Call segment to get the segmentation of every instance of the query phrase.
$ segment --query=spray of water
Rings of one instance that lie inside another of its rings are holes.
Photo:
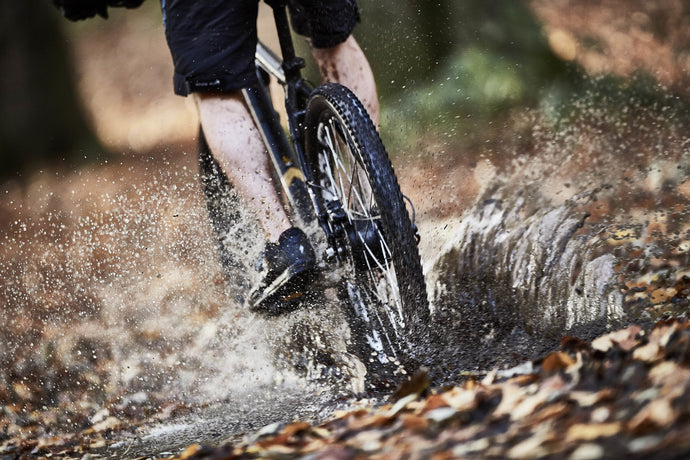
[[[139,158],[69,173],[38,172],[25,185],[7,184],[1,206],[0,261],[0,401],[12,408],[13,426],[21,426],[22,416],[56,406],[57,425],[77,430],[108,414],[143,417],[175,404],[205,404],[222,401],[225,409],[213,413],[218,420],[241,419],[263,422],[291,418],[301,406],[301,416],[320,414],[340,392],[363,388],[363,364],[346,351],[351,338],[342,310],[348,306],[334,296],[286,316],[266,318],[251,314],[241,306],[242,287],[250,284],[253,265],[264,243],[254,220],[235,199],[237,224],[220,237],[238,265],[228,278],[218,257],[216,240],[207,220],[194,153],[170,160]],[[507,155],[513,160],[490,181],[464,215],[447,217],[455,230],[439,253],[423,253],[434,318],[419,359],[432,367],[438,380],[455,381],[462,370],[517,363],[553,346],[564,334],[592,335],[629,320],[643,321],[686,312],[690,239],[690,146],[683,116],[670,104],[628,100],[616,105],[594,91],[574,103],[569,118],[527,117],[531,130],[526,136],[493,155]],[[275,396],[288,403],[281,412]],[[245,424],[237,430],[259,429]]]
[[[171,404],[185,405],[234,400],[239,407],[273,404],[266,395],[271,392],[285,399],[305,391],[304,387],[343,378],[330,368],[344,369],[354,375],[361,374],[361,365],[344,352],[348,337],[339,305],[315,306],[285,318],[265,318],[249,313],[238,300],[237,283],[228,283],[219,260],[198,181],[196,155],[168,161],[160,158],[134,158],[73,173],[36,173],[26,185],[7,184],[2,209],[0,311],[0,395],[3,404],[15,407],[13,423],[32,411],[58,407],[59,426],[75,430],[106,414],[126,416],[155,412]],[[247,267],[234,275],[240,285],[247,285],[263,243],[252,217],[240,211],[237,228],[245,229],[243,239],[233,239],[238,257]]]
[[[530,117],[531,133],[508,153],[515,160],[486,186],[473,207],[465,213],[454,235],[433,261],[428,261],[427,270],[436,318],[443,324],[452,324],[435,339],[444,356],[451,356],[452,368],[487,368],[502,364],[514,364],[555,346],[567,334],[588,338],[628,321],[651,321],[671,313],[682,314],[688,309],[682,284],[688,269],[688,198],[687,189],[690,143],[681,112],[674,110],[671,98],[657,104],[634,97],[612,100],[603,92],[591,91],[573,104],[573,115],[556,123],[544,117]]]

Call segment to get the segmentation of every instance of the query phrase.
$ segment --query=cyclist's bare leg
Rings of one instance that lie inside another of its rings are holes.
[[[277,241],[283,231],[290,228],[291,224],[281,199],[278,195],[273,183],[268,156],[259,133],[248,111],[241,92],[235,91],[227,93],[195,93],[202,127],[211,151],[232,184],[256,215],[269,241]]]
[[[325,81],[340,83],[352,90],[364,105],[376,126],[378,126],[379,118],[379,106],[377,92],[373,73],[366,57],[353,36],[349,36],[346,41],[331,48],[313,48],[312,53],[318,65],[322,77]]]

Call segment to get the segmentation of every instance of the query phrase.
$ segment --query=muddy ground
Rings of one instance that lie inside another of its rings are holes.
[[[352,380],[362,376],[328,369],[349,370],[348,356],[330,366],[294,366],[301,353],[276,353],[282,331],[298,342],[308,336],[335,356],[342,345],[337,313],[322,319],[309,309],[289,325],[247,314],[234,303],[217,260],[196,176],[194,108],[160,100],[143,112],[130,105],[142,91],[161,91],[132,79],[128,97],[107,99],[102,79],[131,71],[105,62],[104,45],[116,50],[126,65],[136,65],[132,48],[142,41],[93,39],[78,44],[82,90],[93,107],[106,106],[112,110],[92,114],[103,143],[114,151],[136,151],[73,170],[56,167],[2,185],[0,249],[2,315],[0,361],[0,454],[5,458],[292,458],[380,458],[546,457],[561,458],[642,457],[683,458],[688,454],[688,322],[689,163],[687,121],[677,110],[629,104],[630,115],[614,119],[599,110],[597,94],[579,104],[585,119],[562,131],[527,115],[533,126],[529,140],[506,143],[502,150],[451,151],[447,142],[425,141],[422,154],[397,158],[396,167],[403,188],[416,204],[422,240],[420,248],[430,284],[430,296],[457,295],[479,285],[479,299],[498,306],[481,325],[507,324],[503,311],[544,301],[537,282],[516,297],[512,287],[520,272],[508,264],[503,278],[457,278],[453,267],[490,267],[504,248],[493,241],[510,241],[510,235],[568,205],[568,216],[583,224],[562,240],[587,240],[582,247],[593,258],[610,255],[613,298],[625,315],[593,324],[599,329],[572,331],[565,329],[544,341],[526,315],[516,317],[522,327],[504,335],[542,346],[510,347],[519,341],[494,341],[501,328],[462,330],[465,321],[452,322],[454,339],[433,362],[449,364],[420,372],[396,393],[353,395]],[[621,2],[610,0],[594,13],[588,2],[530,2],[546,24],[550,43],[563,58],[576,59],[591,73],[611,72],[626,76],[643,67],[671,88],[687,88],[687,54],[672,51],[686,48],[688,28],[673,26],[686,17],[681,1],[640,2],[633,21],[620,21]],[[152,41],[145,64],[166,79],[168,56]],[[497,215],[504,219],[488,234],[467,232],[467,222]],[[485,204],[501,202],[519,218],[511,221]],[[436,280],[456,280],[456,291],[438,290]],[[597,47],[587,48],[591,31],[601,31]],[[468,312],[456,307],[447,318],[466,319]],[[467,250],[469,241],[481,241],[486,252]],[[522,193],[528,206],[516,207],[514,199]],[[155,121],[162,111],[175,122]],[[563,299],[580,289],[574,284]],[[573,281],[582,270],[573,265]],[[467,257],[470,252],[490,259]]]

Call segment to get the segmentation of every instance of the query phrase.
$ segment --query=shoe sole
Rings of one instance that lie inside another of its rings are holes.
[[[295,308],[291,304],[300,302],[306,291],[305,286],[309,279],[314,277],[316,270],[314,263],[303,262],[289,267],[282,273],[268,286],[262,291],[258,298],[254,299],[250,299],[250,310],[274,314],[278,314]]]

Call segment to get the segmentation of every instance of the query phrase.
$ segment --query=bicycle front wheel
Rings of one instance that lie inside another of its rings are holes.
[[[425,283],[416,241],[416,234],[408,214],[402,194],[389,158],[374,126],[362,104],[350,90],[338,84],[325,84],[315,90],[309,100],[305,122],[305,154],[314,179],[313,188],[328,211],[330,224],[348,249],[340,258],[354,275],[346,283],[346,290],[352,305],[353,335],[368,368],[380,378],[400,364],[405,365],[410,363],[410,338],[428,323],[429,313]]]

